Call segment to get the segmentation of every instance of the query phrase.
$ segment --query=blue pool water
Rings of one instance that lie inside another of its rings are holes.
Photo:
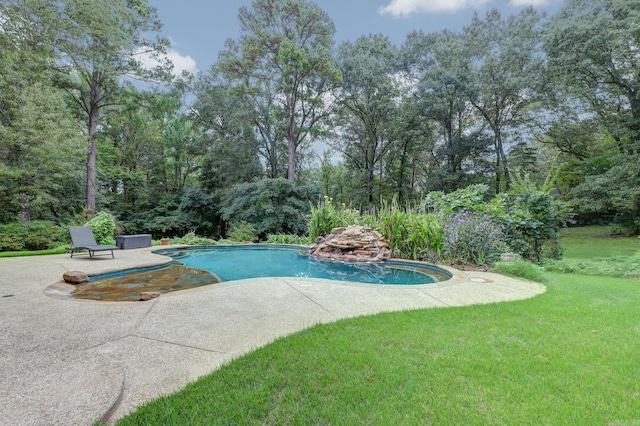
[[[317,278],[375,284],[414,285],[436,283],[451,278],[451,274],[439,268],[421,263],[387,261],[382,263],[345,263],[316,258],[308,256],[305,250],[279,246],[217,246],[211,247],[161,250],[156,253],[168,255],[186,266],[208,271],[218,277],[220,281],[230,281],[250,278],[267,277],[290,277]]]

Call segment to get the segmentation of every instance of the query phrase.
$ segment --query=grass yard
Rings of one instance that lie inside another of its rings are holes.
[[[617,277],[623,277],[640,279],[640,239],[636,237],[611,237],[608,233],[610,228],[606,226],[593,226],[578,228],[570,228],[563,231],[561,241],[562,245],[565,249],[563,259],[558,261],[544,261],[544,268],[549,271]]]
[[[610,226],[588,226],[590,227],[568,228],[563,230],[561,234],[561,240],[564,248],[563,259],[568,260],[594,260],[617,256],[633,256],[640,248],[640,239],[637,237],[613,237],[609,235]]]
[[[421,310],[350,319],[312,328],[282,339],[230,363],[173,395],[155,400],[119,421],[118,425],[338,424],[342,425],[439,424],[636,424],[640,422],[640,320],[637,312],[640,301],[640,284],[638,280],[556,273],[546,273],[548,291],[543,295],[524,301],[456,308]],[[593,240],[582,249],[570,240],[566,250],[576,256],[582,250],[589,256],[605,250],[600,238],[582,237],[576,233],[566,238]],[[607,250],[617,250],[621,245],[610,245]]]

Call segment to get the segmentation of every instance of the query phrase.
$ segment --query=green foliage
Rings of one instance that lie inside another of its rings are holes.
[[[475,184],[446,194],[439,191],[429,192],[426,196],[424,202],[424,208],[430,211],[434,211],[441,215],[447,215],[463,211],[474,211],[479,209],[483,210],[483,205],[487,200],[490,189],[488,185],[484,184]]]
[[[517,178],[510,191],[498,195],[491,203],[489,208],[501,221],[505,228],[504,232],[507,237],[507,243],[511,249],[526,259],[538,262],[544,257],[555,258],[560,258],[562,253],[559,231],[564,224],[566,215],[563,204],[559,202],[552,196],[550,186],[538,186],[526,177],[522,179]]]
[[[149,233],[156,239],[167,236],[172,237],[185,234],[191,230],[201,233],[209,228],[211,216],[216,216],[206,209],[211,205],[206,197],[200,198],[201,192],[187,191],[182,198],[177,194],[170,193],[160,197],[155,202],[155,207],[139,212],[127,215],[122,220],[122,226],[125,232],[130,234]]]
[[[535,282],[544,283],[548,281],[548,277],[543,273],[543,268],[530,262],[522,260],[518,260],[514,262],[501,262],[497,263],[493,271],[505,275],[513,277],[526,279]]]
[[[444,256],[449,262],[458,263],[468,263],[476,265],[493,265],[507,249],[506,239],[501,226],[496,223],[489,215],[482,213],[461,211],[444,219]]]
[[[190,232],[179,238],[172,239],[171,242],[173,244],[181,244],[199,246],[204,246],[215,245],[218,243],[214,240],[209,238],[197,236],[194,232]]]
[[[510,249],[528,260],[538,261],[544,257],[560,258],[562,251],[559,241],[559,230],[564,224],[567,214],[565,205],[554,198],[552,192],[556,169],[552,168],[544,182],[537,184],[527,176],[511,175],[512,185],[510,191],[501,193],[487,202],[488,185],[475,185],[446,194],[439,192],[428,193],[424,205],[425,209],[432,211],[446,223],[447,233],[444,243],[452,245],[444,250],[446,260],[452,262],[461,261],[483,264],[492,264],[496,260],[500,250]],[[499,240],[492,237],[496,223],[502,225]],[[469,216],[468,220],[460,216],[463,212]],[[470,220],[474,224],[472,228],[468,228]],[[484,218],[479,220],[477,214],[481,214]],[[478,235],[478,229],[486,233]],[[496,247],[490,245],[495,241]]]
[[[401,253],[400,249],[407,239],[409,232],[407,224],[409,215],[404,211],[400,210],[397,205],[392,205],[391,207],[387,206],[382,208],[377,214],[377,229],[388,243],[394,256],[400,257]]]
[[[56,248],[43,250],[27,251],[12,251],[0,252],[0,258],[5,257],[19,257],[34,256],[38,256],[54,254],[64,254],[69,252],[63,247],[61,246]]]
[[[635,212],[624,212],[615,216],[610,231],[611,235],[616,236],[620,236],[629,237],[640,233],[640,218],[635,215]]]
[[[232,223],[244,221],[253,225],[259,239],[263,240],[271,233],[289,233],[299,235],[306,233],[308,221],[307,216],[310,209],[310,201],[319,195],[319,187],[304,185],[297,185],[285,179],[266,179],[256,182],[236,185],[227,190],[222,197],[222,214],[224,219]]]
[[[263,137],[274,128],[278,129],[276,135],[269,136],[270,149],[275,148],[275,141],[282,138],[286,139],[289,153],[294,154],[305,138],[312,138],[318,134],[318,121],[324,115],[323,96],[340,78],[340,72],[335,66],[331,57],[334,43],[335,26],[328,14],[315,3],[302,0],[256,0],[249,6],[242,6],[239,11],[240,30],[241,36],[238,40],[228,40],[225,51],[221,52],[219,66],[242,97],[254,101],[256,105],[273,104],[273,99],[286,98],[286,102],[279,102],[267,112],[259,111],[253,116]],[[288,155],[287,178],[293,182],[297,168],[295,155]]]
[[[228,234],[228,239],[234,242],[254,242],[256,239],[256,231],[253,225],[246,222],[242,221],[240,222],[231,224]]]
[[[546,271],[553,272],[569,273],[601,276],[640,279],[640,251],[634,255],[630,256],[616,256],[604,257],[596,259],[572,260],[546,260],[541,264]]]
[[[385,207],[377,213],[377,220],[373,226],[378,229],[390,246],[392,252],[396,257],[415,260],[437,260],[443,254],[444,234],[442,223],[434,214],[421,213],[411,209],[403,210],[393,204],[389,207]]]
[[[302,236],[287,234],[270,234],[267,239],[266,243],[271,244],[278,244],[301,245],[303,246],[311,244],[312,240],[306,236]]]
[[[21,223],[11,223],[13,224],[0,225],[0,251],[19,251],[23,249],[23,244],[24,236],[26,236],[26,229],[24,229]]]
[[[0,251],[18,251],[27,250],[32,251],[50,249],[65,242],[67,234],[66,230],[49,221],[31,221],[24,223],[12,223],[4,225],[0,224]]]
[[[116,227],[116,222],[114,216],[107,212],[103,211],[97,214],[94,218],[88,221],[85,226],[91,226],[96,242],[100,245],[113,244]]]
[[[346,205],[337,206],[333,203],[333,199],[325,195],[323,199],[318,202],[317,207],[312,207],[310,219],[308,226],[308,234],[310,239],[314,240],[319,236],[324,236],[330,233],[332,229],[339,227],[344,227],[356,224],[360,217],[360,211],[345,207]]]
[[[401,208],[394,202],[368,215],[361,215],[360,211],[348,208],[343,204],[340,208],[334,205],[331,198],[325,196],[324,200],[319,203],[317,208],[312,208],[311,219],[309,223],[309,236],[312,241],[317,237],[329,234],[333,228],[346,227],[353,225],[367,225],[378,231],[388,243],[395,257],[416,260],[435,260],[442,253],[443,243],[443,231],[441,222],[435,215],[421,213],[411,209],[407,210]]]

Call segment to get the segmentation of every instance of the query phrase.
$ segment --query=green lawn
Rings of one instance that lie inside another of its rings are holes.
[[[617,256],[633,256],[640,248],[640,239],[637,237],[613,237],[609,235],[610,226],[589,226],[591,227],[568,228],[562,231],[561,236],[561,241],[564,248],[563,258],[567,260],[594,260]]]
[[[173,395],[151,402],[120,421],[117,425],[314,424],[366,425],[413,424],[635,424],[640,422],[640,324],[638,317],[640,282],[636,280],[571,274],[546,273],[547,293],[524,301],[456,308],[422,310],[357,318],[318,326],[279,340],[231,363]],[[571,241],[567,251],[580,253]],[[593,243],[604,249],[598,237]]]

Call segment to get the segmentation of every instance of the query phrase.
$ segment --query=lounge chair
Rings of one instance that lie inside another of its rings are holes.
[[[73,247],[65,248],[71,251],[71,256],[72,258],[75,252],[87,250],[89,253],[90,258],[93,258],[97,252],[105,252],[110,251],[113,259],[114,257],[113,250],[118,249],[118,247],[114,245],[99,245],[97,244],[91,227],[87,226],[70,226],[69,231],[72,239]]]

